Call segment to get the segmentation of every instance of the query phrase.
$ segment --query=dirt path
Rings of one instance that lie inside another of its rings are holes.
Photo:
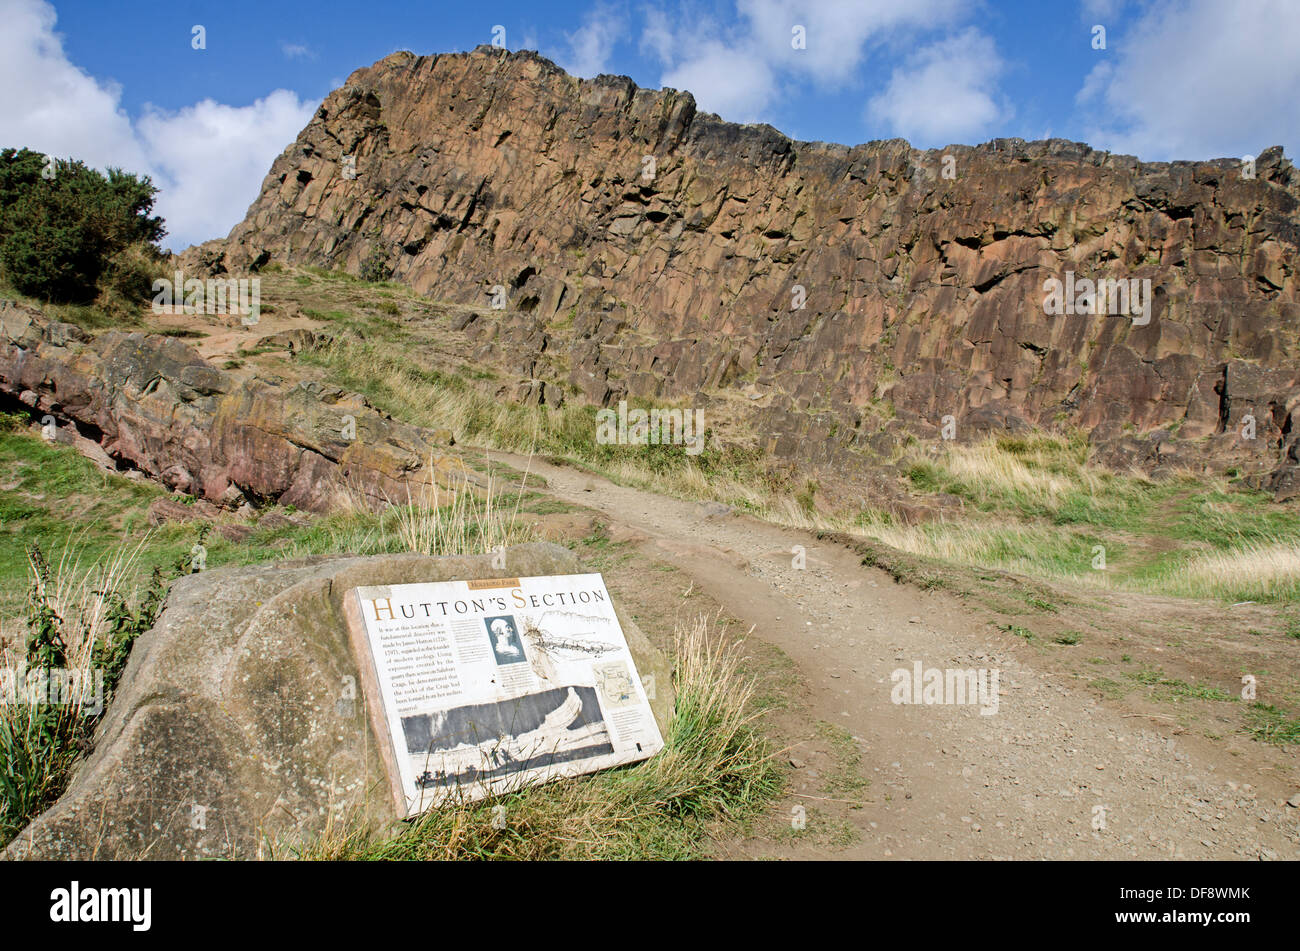
[[[789,654],[811,688],[802,739],[785,755],[797,765],[786,809],[804,806],[808,835],[751,839],[727,846],[732,854],[928,859],[1029,858],[1164,858],[1213,859],[1300,858],[1300,810],[1283,802],[1297,791],[1294,776],[1189,737],[1164,735],[1160,719],[1114,710],[1043,664],[974,608],[945,593],[896,584],[886,573],[862,566],[856,553],[801,532],[722,512],[719,507],[670,499],[533,459],[532,470],[547,479],[555,497],[602,512],[615,535],[675,564],[760,638]],[[891,703],[892,671],[921,667],[999,670],[997,713],[983,716],[976,705]],[[866,789],[830,796],[825,751],[836,733],[818,722],[848,731],[840,742],[856,744]],[[817,834],[816,823],[855,826],[854,834]],[[806,568],[792,567],[794,545],[806,548]],[[834,799],[866,800],[856,808]],[[505,456],[521,469],[526,460]]]

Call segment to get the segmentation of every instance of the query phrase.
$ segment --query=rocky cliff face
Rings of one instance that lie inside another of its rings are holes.
[[[426,56],[398,53],[353,74],[273,165],[257,200],[227,241],[193,252],[188,260],[237,271],[280,260],[358,270],[372,259],[424,294],[486,308],[477,332],[491,350],[535,376],[571,385],[603,405],[624,395],[693,401],[732,391],[746,394],[763,447],[814,462],[850,459],[899,427],[934,435],[944,416],[954,416],[959,438],[989,427],[1064,422],[1083,427],[1116,460],[1146,457],[1139,435],[1160,429],[1165,451],[1204,451],[1254,468],[1256,483],[1294,495],[1300,375],[1300,303],[1295,263],[1300,234],[1300,175],[1275,147],[1259,155],[1251,178],[1237,161],[1151,164],[1062,141],[999,140],[980,146],[918,152],[899,139],[856,146],[793,142],[768,126],[737,126],[698,111],[688,92],[642,90],[623,77],[578,81],[539,56],[483,48],[468,54]],[[1135,280],[1147,307],[1137,313],[1045,313],[1045,281]],[[493,293],[509,313],[492,317]]]

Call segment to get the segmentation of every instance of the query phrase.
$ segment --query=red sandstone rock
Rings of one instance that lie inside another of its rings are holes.
[[[112,331],[93,338],[71,325],[47,321],[39,312],[8,301],[0,301],[0,391],[22,398],[36,411],[74,422],[83,438],[92,438],[122,467],[137,469],[178,491],[194,494],[212,504],[232,508],[247,500],[271,499],[309,511],[324,511],[347,499],[371,506],[407,500],[407,484],[426,484],[431,460],[435,479],[448,486],[468,477],[473,485],[483,481],[445,453],[451,436],[402,423],[377,412],[359,395],[310,381],[291,386],[255,379],[241,383],[204,360],[178,338]],[[154,514],[163,519],[177,514],[168,504]]]

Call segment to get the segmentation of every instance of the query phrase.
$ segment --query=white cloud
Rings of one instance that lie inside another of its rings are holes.
[[[735,0],[736,23],[728,28],[683,7],[674,27],[660,8],[646,8],[641,50],[654,55],[663,65],[661,84],[690,90],[702,107],[733,121],[759,120],[782,93],[784,82],[806,79],[825,87],[841,87],[853,80],[870,49],[888,38],[946,26],[964,14],[961,0],[815,0],[805,0],[794,6],[784,0]],[[805,48],[795,49],[793,28],[803,27]]]
[[[935,147],[957,142],[971,141],[988,132],[994,124],[1008,117],[1009,108],[998,103],[996,84],[1004,65],[991,38],[972,27],[924,48],[916,53],[902,66],[894,70],[884,90],[868,102],[868,116],[919,147]]]
[[[0,31],[0,108],[0,147],[26,147],[62,157],[72,155],[95,167],[117,165],[131,169],[141,169],[148,164],[132,129],[130,119],[120,107],[120,89],[112,83],[98,81],[71,64],[65,56],[60,36],[54,32],[55,9],[40,0],[11,0],[4,9],[5,30]]]
[[[160,194],[154,210],[168,221],[172,247],[226,234],[243,216],[275,158],[310,119],[315,110],[314,104],[300,102],[296,94],[286,90],[278,90],[246,107],[232,107],[207,99],[172,114],[150,109],[137,123],[138,133],[156,167],[163,169],[168,185]]]
[[[737,0],[737,7],[748,22],[751,42],[767,59],[829,85],[843,84],[854,76],[871,46],[898,32],[924,28],[951,27],[971,6],[956,0],[807,0],[792,5],[788,0]],[[792,28],[797,25],[805,28],[807,49],[797,50],[792,45]]]
[[[717,40],[699,44],[690,57],[665,72],[661,80],[662,85],[690,91],[704,110],[715,112],[731,121],[752,122],[760,120],[764,109],[774,99],[777,89],[775,77],[767,62],[744,51],[731,48]]]
[[[676,39],[666,15],[661,7],[644,7],[643,14],[645,23],[640,42],[640,51],[652,54],[663,63],[673,62],[676,57]]]
[[[1103,59],[1087,75],[1082,86],[1076,96],[1076,104],[1085,105],[1098,100],[1105,93],[1107,85],[1111,81],[1114,71],[1114,60]]]
[[[590,11],[577,31],[565,34],[568,47],[568,52],[559,58],[560,65],[570,73],[579,77],[590,78],[605,72],[615,44],[623,31],[624,16],[619,15],[613,8],[602,4],[597,6]]]
[[[289,59],[316,59],[316,54],[307,45],[293,43],[281,42],[281,50],[284,56]]]
[[[1150,9],[1120,35],[1111,34],[1105,58],[1087,76],[1077,98],[1088,141],[1095,146],[1152,160],[1240,157],[1272,144],[1284,144],[1293,155],[1300,136],[1300,4],[1291,0],[1256,0],[1250,3],[1224,4],[1216,0],[1184,0]]]
[[[664,66],[659,85],[690,91],[702,109],[717,113],[730,121],[745,122],[757,121],[765,108],[775,97],[777,90],[776,77],[767,59],[759,54],[749,37],[726,29],[712,19],[697,13],[684,11],[672,24],[661,8],[647,7],[644,12],[645,22],[640,44],[642,50],[655,56]]]
[[[29,148],[54,155],[79,159],[91,167],[119,166],[130,172],[150,175],[160,190],[154,212],[164,215],[169,233],[163,245],[176,249],[228,233],[255,198],[272,161],[312,117],[317,103],[300,101],[295,93],[279,89],[248,106],[233,107],[206,100],[172,114],[149,108],[135,124],[122,108],[119,86],[93,78],[67,60],[60,36],[55,32],[56,12],[43,0],[7,0],[4,31],[0,33],[0,89],[0,146]]]

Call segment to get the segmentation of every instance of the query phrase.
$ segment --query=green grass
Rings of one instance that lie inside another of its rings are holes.
[[[1004,632],[1012,634],[1023,639],[1028,642],[1032,642],[1037,639],[1035,634],[1028,629],[1018,625],[1008,624],[1000,624],[996,626]]]
[[[1025,601],[1028,606],[1040,611],[1048,613],[1059,613],[1059,610],[1055,604],[1044,599],[1031,594],[1016,591],[1015,596]]]
[[[178,564],[156,572],[144,591],[128,591],[124,586],[139,548],[122,551],[89,565],[66,553],[53,563],[36,544],[27,550],[30,570],[24,607],[24,637],[0,643],[0,669],[8,688],[21,693],[35,671],[41,678],[75,672],[90,689],[80,696],[7,698],[0,706],[0,847],[6,844],[62,794],[74,764],[92,746],[95,729],[114,693],[135,639],[153,625],[166,592],[166,581],[181,570]]]
[[[1229,492],[1210,490],[1187,495],[1177,500],[1174,509],[1176,517],[1172,524],[1161,522],[1171,537],[1202,543],[1217,550],[1233,550],[1250,543],[1269,542],[1279,539],[1300,537],[1300,509],[1276,505],[1267,494],[1248,490]]]
[[[0,417],[0,621],[21,616],[28,574],[26,549],[33,543],[50,553],[75,547],[84,563],[92,563],[126,546],[143,545],[129,581],[142,584],[156,567],[166,567],[187,556],[199,539],[199,523],[167,523],[156,528],[147,525],[148,504],[169,493],[152,483],[104,472],[71,447],[47,442],[15,417]],[[263,528],[253,521],[251,535],[240,541],[230,541],[213,529],[203,537],[207,568],[258,563],[269,559],[328,554],[380,554],[405,550],[400,534],[402,508],[390,508],[380,513],[344,512],[316,517],[305,523]],[[497,502],[508,510],[514,508],[514,496],[506,492]],[[521,506],[527,512],[545,499],[534,495]],[[226,515],[219,524],[244,524]]]
[[[1223,480],[1180,474],[1159,482],[1089,466],[1086,437],[1076,432],[998,439],[968,446],[948,446],[938,455],[905,452],[902,466],[907,483],[916,494],[952,494],[967,503],[961,516],[910,528],[889,525],[873,518],[858,527],[877,539],[921,556],[972,567],[992,567],[1023,574],[1168,595],[1300,604],[1300,574],[1292,568],[1254,570],[1258,550],[1293,545],[1300,536],[1300,508],[1277,504],[1265,493],[1234,487]],[[1233,562],[1223,570],[1205,567],[1202,560],[1218,554]],[[1096,571],[1093,558],[1097,545],[1105,549],[1106,570]]]
[[[1129,688],[1124,684],[1111,678],[1101,677],[1090,680],[1088,686],[1100,692],[1105,696],[1111,699],[1122,699],[1128,692]]]
[[[1192,684],[1182,680],[1168,677],[1158,668],[1144,668],[1137,671],[1127,672],[1128,676],[1139,684],[1153,689],[1156,699],[1174,702],[1185,699],[1193,699],[1219,701],[1235,701],[1236,697],[1219,688],[1206,685]]]
[[[789,487],[770,473],[759,450],[730,445],[692,455],[681,445],[622,446],[597,442],[597,407],[567,403],[559,408],[526,406],[505,401],[474,386],[464,375],[432,368],[411,357],[396,337],[378,332],[373,318],[365,323],[378,342],[345,334],[328,345],[299,355],[301,360],[323,370],[331,381],[362,393],[380,409],[410,423],[433,428],[451,428],[459,442],[509,451],[555,456],[581,463],[615,478],[644,483],[657,477],[690,474],[701,485],[726,478],[779,491]],[[343,312],[312,314],[352,328],[357,319]],[[629,406],[651,407],[652,401],[632,399]]]
[[[55,801],[65,788],[68,774],[79,755],[75,740],[82,733],[77,723],[56,709],[42,705],[19,703],[8,704],[0,716],[0,847],[6,845],[33,818]]]
[[[20,302],[42,310],[53,320],[72,324],[88,331],[93,331],[114,328],[132,329],[141,328],[148,301],[141,301],[136,305],[118,301],[111,305],[97,303],[87,304],[53,304],[23,295],[0,280],[0,298]]]
[[[678,696],[665,752],[644,764],[521,791],[493,802],[437,811],[396,836],[358,840],[354,829],[320,848],[342,849],[349,858],[503,857],[701,858],[707,851],[710,833],[721,824],[744,823],[758,814],[780,786],[778,774],[753,723],[752,685],[741,678],[730,655],[687,644],[677,658]],[[0,426],[0,581],[6,630],[19,631],[26,610],[27,546],[37,541],[47,552],[76,549],[83,564],[102,559],[127,546],[139,545],[139,557],[120,580],[124,592],[141,591],[153,569],[185,560],[200,538],[207,551],[207,568],[316,554],[403,551],[403,510],[318,516],[306,523],[254,529],[248,538],[235,543],[195,524],[170,524],[150,529],[145,516],[148,504],[165,492],[156,486],[101,471],[70,447],[49,443],[10,416]],[[66,741],[50,742],[47,726],[15,716],[0,724],[6,774],[0,776],[0,801],[9,796],[10,835],[60,793],[77,753]],[[522,511],[562,511],[568,508],[530,490],[521,502]],[[506,806],[507,828],[494,828],[497,804]],[[500,511],[513,509],[514,497],[507,494],[496,500]],[[574,827],[575,817],[586,819],[587,826]]]
[[[807,807],[804,812],[802,828],[795,828],[792,821],[782,831],[780,838],[795,842],[806,843],[836,851],[840,851],[858,843],[862,837],[861,833],[849,820],[832,817],[817,807]]]
[[[1246,712],[1247,724],[1246,733],[1258,741],[1279,745],[1290,745],[1300,743],[1300,718],[1294,718],[1282,710],[1272,705],[1256,702]]]
[[[850,530],[939,563],[916,577],[940,586],[943,562],[1107,587],[1184,596],[1300,603],[1300,581],[1251,584],[1249,568],[1233,576],[1243,580],[1211,584],[1204,575],[1187,576],[1199,556],[1300,536],[1300,509],[1275,505],[1263,494],[1232,487],[1226,481],[1183,474],[1159,481],[1091,466],[1087,433],[1069,429],[995,438],[984,444],[945,447],[939,454],[924,453],[914,440],[899,461],[905,486],[918,495],[949,493],[966,503],[960,515],[908,527],[879,512],[838,511],[833,487],[821,488],[811,473],[783,469],[758,446],[727,439],[693,458],[680,447],[609,446],[596,443],[595,409],[571,398],[562,408],[522,406],[496,396],[488,367],[448,364],[442,351],[429,348],[425,327],[456,309],[426,300],[399,285],[366,285],[347,275],[317,268],[296,274],[312,286],[297,290],[288,274],[269,283],[269,291],[297,300],[306,315],[332,325],[333,344],[295,356],[336,383],[361,392],[384,411],[417,425],[450,429],[459,442],[516,452],[534,451],[600,472],[615,481],[683,498],[711,498],[779,523]],[[560,355],[575,315],[560,315],[550,326]],[[1036,610],[1052,612],[1055,607],[1046,596],[1025,601]],[[544,371],[564,378],[564,357],[556,356]],[[1093,570],[1096,547],[1106,549],[1106,571]],[[390,297],[404,295],[403,307],[395,307]]]
[[[823,789],[829,796],[849,798],[857,797],[869,787],[870,781],[861,775],[862,754],[849,732],[839,726],[819,721],[816,734],[828,745],[833,762],[826,774]]]
[[[148,531],[144,513],[149,503],[165,491],[151,484],[105,473],[71,447],[50,443],[26,428],[24,421],[10,415],[0,417],[0,618],[19,614],[28,580],[27,546],[35,543],[48,552],[61,551],[74,541],[87,561],[98,559],[121,545],[124,540],[141,537]],[[181,554],[181,539],[164,549],[158,549],[140,567],[145,574]]]

